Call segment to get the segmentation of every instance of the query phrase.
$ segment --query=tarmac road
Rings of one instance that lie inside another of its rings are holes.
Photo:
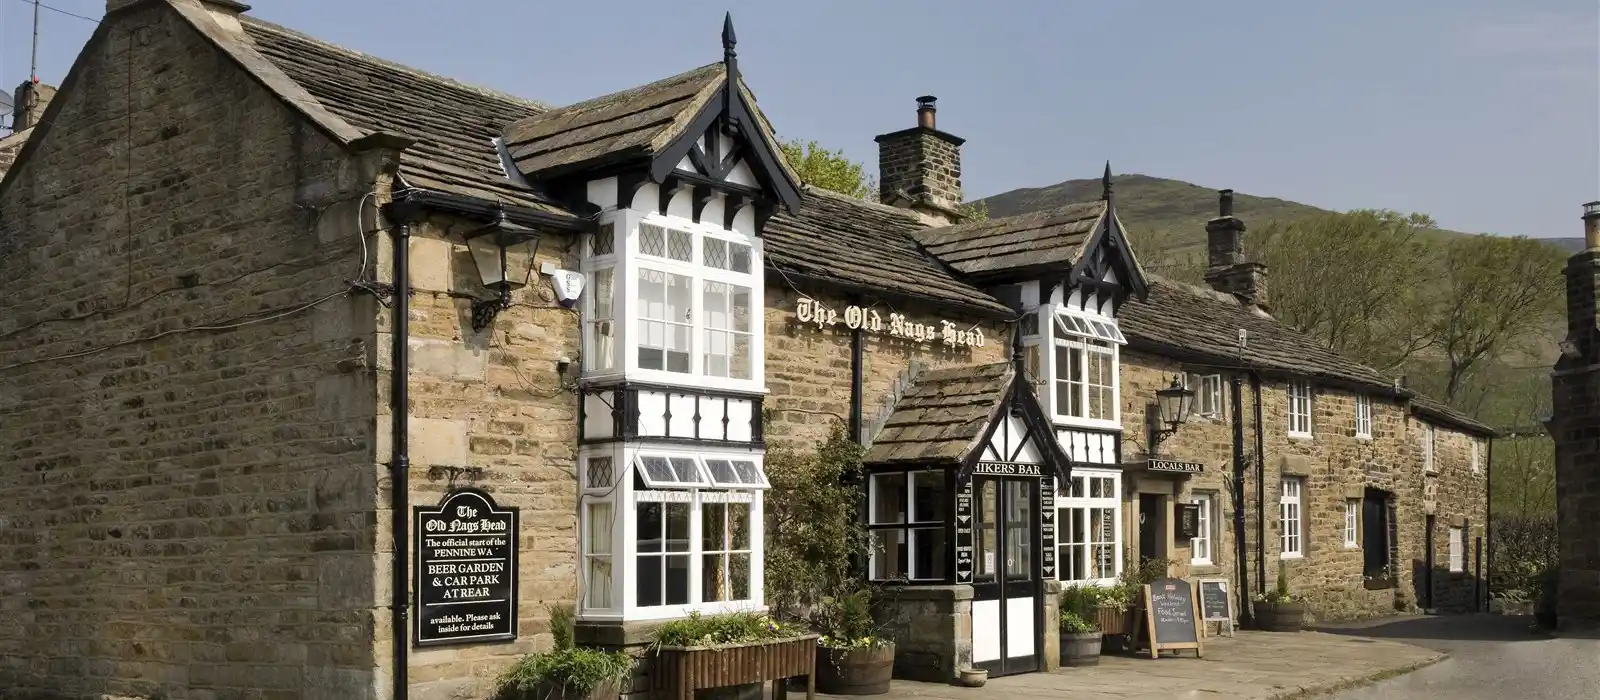
[[[1366,687],[1332,695],[1332,700],[1533,700],[1600,700],[1600,639],[1551,638],[1528,632],[1532,618],[1491,615],[1461,615],[1402,619],[1348,627],[1319,627],[1319,631],[1393,640],[1449,652],[1450,658],[1412,673]]]

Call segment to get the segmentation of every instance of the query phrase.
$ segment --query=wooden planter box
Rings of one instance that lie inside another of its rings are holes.
[[[1133,620],[1136,611],[1132,608],[1120,611],[1114,608],[1102,606],[1096,609],[1095,622],[1099,625],[1102,635],[1126,635],[1131,633],[1133,629]]]
[[[802,676],[807,678],[807,699],[812,700],[815,694],[815,670],[818,635],[806,636],[752,644],[709,647],[659,647],[654,661],[652,689],[654,696],[665,700],[692,700],[697,690],[767,682]],[[777,683],[774,687],[781,692],[787,684]]]

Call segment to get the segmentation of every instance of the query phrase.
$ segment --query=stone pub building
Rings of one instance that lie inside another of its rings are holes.
[[[1225,192],[1207,229],[1212,263],[1203,289],[1146,274],[1137,258],[1138,233],[1120,222],[1108,166],[1102,198],[996,221],[961,220],[960,138],[938,128],[935,99],[919,98],[914,122],[879,136],[881,203],[867,203],[802,185],[788,166],[739,66],[731,22],[718,45],[708,20],[708,65],[561,108],[433,76],[258,20],[234,0],[115,0],[57,93],[26,101],[30,126],[0,184],[0,456],[0,685],[18,697],[485,697],[501,669],[550,643],[547,603],[574,603],[587,641],[635,644],[660,620],[762,606],[767,447],[811,445],[841,421],[867,447],[870,577],[906,585],[897,607],[883,611],[899,641],[898,675],[940,681],[971,665],[1003,675],[1053,669],[1056,595],[1064,584],[1105,585],[1144,557],[1170,559],[1172,576],[1229,578],[1241,601],[1285,575],[1323,620],[1372,616],[1410,608],[1477,609],[1488,428],[1322,347],[1272,319],[1267,269],[1242,257],[1244,228]],[[1163,420],[1156,398],[1175,383],[1194,396],[1187,420]]]

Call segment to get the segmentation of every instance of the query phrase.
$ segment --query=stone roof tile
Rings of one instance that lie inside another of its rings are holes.
[[[1003,405],[1014,374],[1010,363],[998,363],[951,367],[922,373],[900,398],[894,410],[874,438],[863,461],[868,464],[927,463],[960,464],[976,448],[990,422]]]
[[[983,276],[1010,270],[1032,268],[1042,265],[1074,265],[1079,260],[1106,208],[1104,200],[1075,204],[1008,217],[921,230],[914,235],[929,252],[956,270],[966,275]]]

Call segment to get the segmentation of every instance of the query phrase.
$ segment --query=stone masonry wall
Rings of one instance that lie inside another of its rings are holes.
[[[1557,512],[1560,554],[1560,576],[1557,598],[1558,623],[1563,632],[1600,633],[1600,529],[1593,525],[1600,510],[1600,363],[1600,332],[1596,323],[1596,309],[1600,294],[1600,254],[1590,249],[1571,256],[1565,269],[1568,330],[1566,339],[1574,345],[1578,353],[1560,358],[1552,374],[1553,414],[1551,425],[1556,451]],[[1595,223],[1586,219],[1586,227]]]
[[[518,639],[512,643],[412,649],[408,669],[412,700],[490,697],[495,678],[521,655],[552,648],[547,605],[575,603],[577,576],[577,396],[569,389],[576,381],[580,326],[577,312],[557,305],[548,277],[536,273],[543,261],[576,270],[570,238],[548,233],[539,245],[533,282],[512,294],[513,306],[499,313],[490,329],[472,331],[470,298],[489,298],[461,235],[483,223],[436,217],[411,229],[410,270],[413,289],[409,315],[410,504],[435,505],[452,485],[481,487],[502,506],[520,507],[520,547],[518,555]],[[389,462],[390,317],[386,311],[378,317],[378,464]],[[377,521],[380,600],[389,600],[389,511],[381,510]],[[386,619],[377,628],[377,659],[381,678],[388,678],[393,640]],[[574,361],[567,377],[558,376],[558,360],[564,356]],[[379,246],[380,259],[388,262],[391,248],[386,238]],[[386,478],[379,508],[390,503]],[[409,644],[408,629],[399,638]]]
[[[892,200],[900,190],[913,197],[926,196],[934,203],[952,209],[963,202],[959,146],[930,130],[918,128],[880,136],[879,164],[880,191],[886,201]]]
[[[1264,377],[1261,387],[1265,485],[1266,586],[1274,586],[1283,560],[1293,591],[1304,593],[1317,619],[1341,619],[1378,616],[1418,604],[1421,593],[1427,506],[1424,482],[1433,481],[1435,524],[1435,605],[1448,610],[1471,610],[1473,596],[1471,574],[1448,574],[1448,527],[1465,519],[1474,538],[1482,534],[1486,516],[1484,471],[1470,469],[1470,436],[1440,426],[1436,431],[1436,475],[1423,477],[1420,445],[1424,431],[1405,403],[1374,395],[1372,439],[1355,438],[1355,395],[1347,390],[1314,385],[1312,439],[1289,438],[1287,385],[1279,378]],[[1137,491],[1146,483],[1154,490],[1175,482],[1180,502],[1187,502],[1195,492],[1209,492],[1215,500],[1212,565],[1190,566],[1192,551],[1187,541],[1169,542],[1167,553],[1177,562],[1174,575],[1236,577],[1231,478],[1233,449],[1229,373],[1180,363],[1144,352],[1124,352],[1121,357],[1121,389],[1126,461],[1141,461],[1146,440],[1145,409],[1174,374],[1185,371],[1223,374],[1224,413],[1217,419],[1195,417],[1160,444],[1161,457],[1204,463],[1203,473],[1187,478],[1128,472],[1126,483],[1125,534],[1130,561],[1138,554]],[[1363,550],[1344,546],[1344,508],[1347,500],[1359,499],[1368,486],[1391,492],[1395,498],[1400,558],[1395,564],[1397,584],[1393,589],[1368,590],[1363,581]],[[1281,560],[1280,483],[1285,474],[1303,477],[1304,558]],[[1257,475],[1253,462],[1245,481],[1249,593],[1257,592]],[[1241,386],[1246,455],[1256,454],[1255,395],[1247,376]],[[1170,504],[1165,520],[1170,533]]]
[[[795,311],[803,293],[769,279],[766,289],[766,346],[765,368],[769,393],[764,407],[772,417],[765,430],[768,443],[807,446],[826,437],[833,424],[848,424],[851,393],[851,332],[841,324],[828,329],[799,323]],[[896,302],[893,306],[880,302],[874,307],[886,321],[891,309],[914,321],[932,325],[945,318],[966,329],[975,323],[985,336],[983,348],[948,348],[936,339],[922,344],[882,334],[866,333],[863,351],[863,418],[870,434],[874,418],[897,398],[895,388],[913,362],[925,370],[948,365],[985,364],[1010,358],[1010,336],[1004,324],[959,317],[915,305]],[[851,302],[841,295],[806,290],[810,297],[841,313]],[[867,300],[865,306],[878,300]]]
[[[346,286],[362,267],[357,207],[382,181],[378,162],[350,157],[249,78],[161,2],[111,17],[81,55],[31,153],[13,167],[0,193],[0,274],[7,304],[0,316],[0,646],[0,687],[8,698],[168,697],[370,698],[375,684],[373,650],[373,381],[367,370],[375,299]]]

